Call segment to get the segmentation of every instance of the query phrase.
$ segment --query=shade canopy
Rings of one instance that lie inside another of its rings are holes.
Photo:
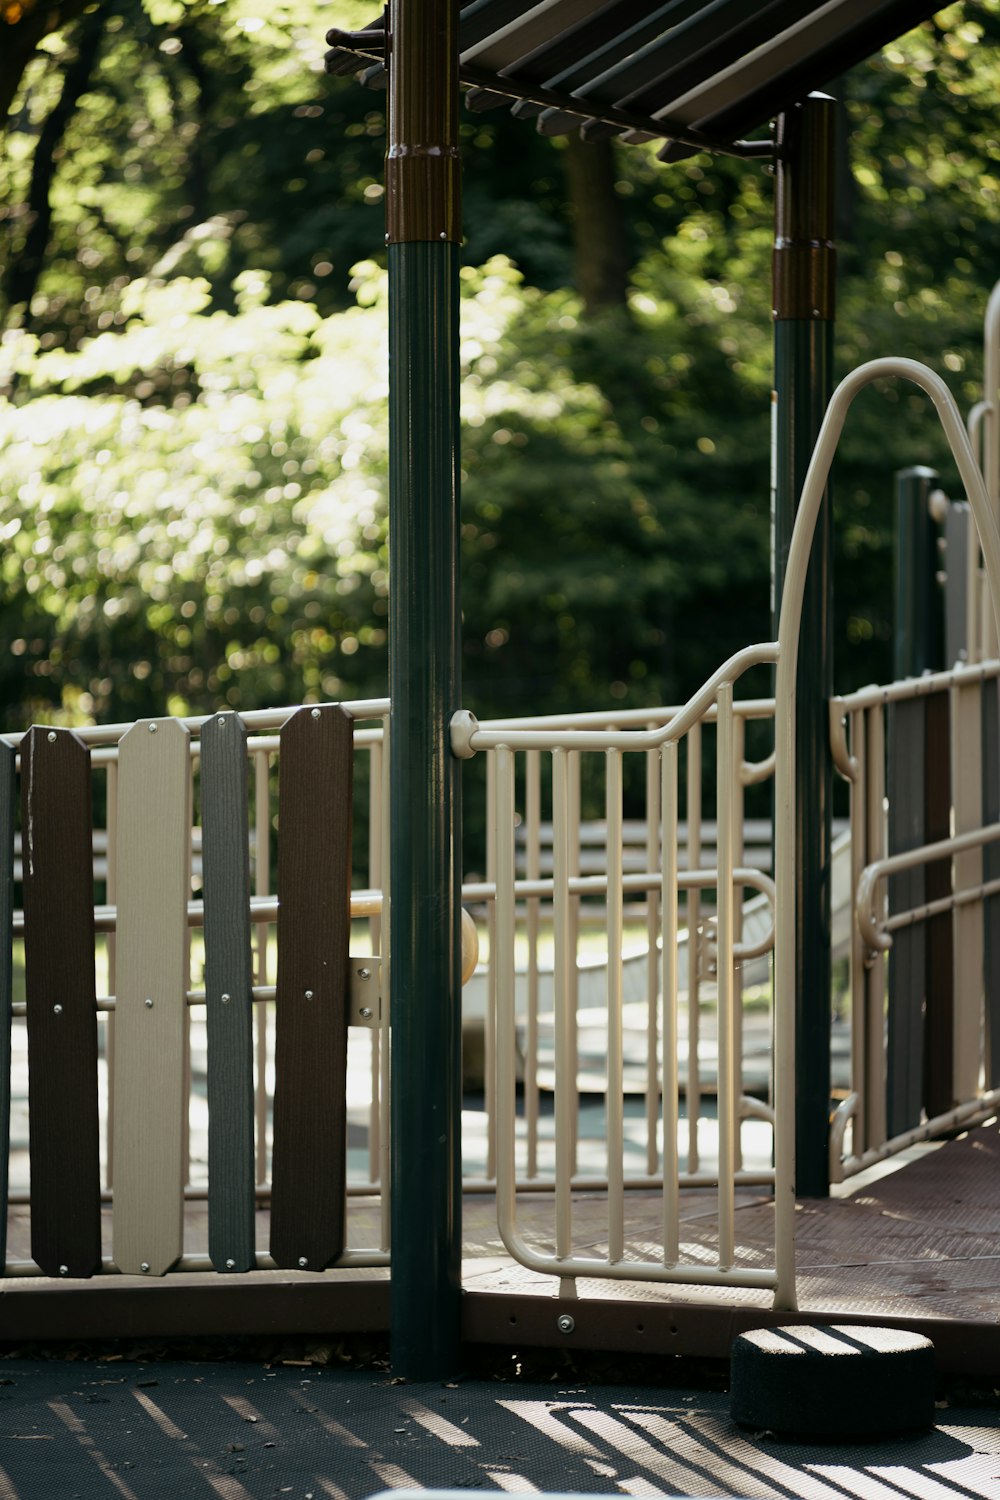
[[[752,4],[745,0],[469,0],[463,0],[459,19],[460,74],[468,108],[477,111],[509,106],[517,117],[534,120],[540,133],[557,136],[579,130],[586,140],[615,136],[631,142],[661,139],[660,159],[674,161],[702,150],[741,155],[769,154],[770,143],[745,138],[776,115],[934,13],[941,4],[926,0],[767,0]],[[334,74],[357,72],[373,87],[385,87],[385,28],[381,15],[361,32],[330,31],[327,70]]]

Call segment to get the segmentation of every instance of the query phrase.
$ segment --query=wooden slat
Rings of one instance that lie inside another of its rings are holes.
[[[46,1274],[88,1277],[101,1268],[101,1243],[97,1023],[94,965],[93,860],[90,754],[74,733],[34,726],[22,742],[23,900],[29,1070],[31,1257]]]
[[[280,1266],[321,1269],[340,1257],[344,1242],[346,1122],[346,1063],[351,851],[352,721],[344,709],[336,706],[298,710],[281,730],[279,763],[278,950],[276,1015],[274,1123],[270,1252]]]
[[[247,731],[238,714],[226,713],[214,717],[202,726],[200,771],[207,1020],[208,1165],[209,1169],[209,1254],[216,1271],[244,1272],[255,1264],[254,1119],[252,1044],[252,962],[251,953]]]
[[[929,919],[926,925],[927,1007],[925,1026],[925,1107],[931,1119],[945,1112],[953,1105],[954,995],[953,964],[954,938],[952,912],[945,911]],[[951,803],[950,694],[943,690],[926,698],[925,836],[928,842],[942,841],[950,836]],[[939,899],[951,893],[951,863],[948,858],[926,866],[925,893],[928,902]]]
[[[985,1047],[985,1075],[987,1088],[1000,1088],[1000,894],[985,898],[983,906],[985,1007],[986,1032]],[[983,821],[987,825],[1000,821],[1000,693],[996,679],[984,682],[982,695]],[[1000,843],[994,842],[983,847],[983,878],[986,883],[1000,878]]]
[[[117,983],[114,1116],[115,1162],[113,1256],[121,1272],[162,1275],[182,1253],[183,1195],[183,1127],[187,1112],[185,1065],[188,970],[187,902],[190,894],[190,848],[191,834],[189,733],[179,722],[170,719],[137,722],[122,738],[119,755]]]
[[[14,883],[15,785],[16,751],[7,741],[0,739],[0,1269],[6,1261],[10,1131],[11,1020],[12,1016]]]
[[[920,1123],[923,1098],[923,1040],[926,987],[926,935],[923,923],[895,932],[889,962],[887,1064],[887,1127],[890,1138]],[[918,847],[924,842],[925,800],[925,702],[918,698],[889,705],[888,807],[888,854],[893,855]],[[890,878],[888,894],[891,914],[921,906],[925,899],[925,873],[923,865]]]

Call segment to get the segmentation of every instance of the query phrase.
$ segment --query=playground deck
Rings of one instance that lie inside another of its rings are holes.
[[[1000,1369],[1000,1127],[993,1121],[937,1148],[917,1148],[907,1164],[842,1196],[799,1202],[797,1238],[801,1311],[810,1317],[900,1324],[919,1328],[935,1340],[943,1367],[981,1374]],[[470,1193],[464,1200],[463,1330],[468,1341],[726,1357],[733,1334],[756,1323],[789,1320],[770,1311],[768,1294],[729,1286],[708,1294],[704,1288],[620,1281],[580,1280],[577,1299],[559,1298],[556,1282],[514,1264],[498,1240],[494,1198]],[[267,1270],[248,1277],[174,1273],[166,1282],[111,1276],[89,1283],[26,1277],[9,1283],[3,1297],[3,1333],[9,1339],[242,1331],[330,1333],[388,1327],[388,1271],[353,1268],[316,1275]],[[745,1188],[737,1198],[738,1241],[745,1255],[765,1261],[773,1241],[772,1206],[766,1192]],[[711,1256],[716,1239],[714,1196],[700,1189],[682,1193],[682,1243],[686,1257]],[[630,1192],[628,1196],[628,1258],[655,1242],[661,1200],[656,1193]],[[597,1252],[606,1240],[606,1198],[591,1191],[574,1197],[574,1220]],[[531,1192],[518,1199],[525,1236],[543,1243],[551,1217],[551,1194]],[[350,1237],[361,1242],[377,1233],[378,1200],[354,1198],[349,1213]],[[184,1243],[189,1254],[203,1251],[208,1242],[205,1204],[188,1203]],[[10,1250],[15,1257],[28,1256],[27,1209],[14,1207],[9,1220]],[[267,1244],[267,1211],[258,1212],[258,1244]],[[569,1311],[575,1326],[570,1334],[559,1333],[556,1319]]]

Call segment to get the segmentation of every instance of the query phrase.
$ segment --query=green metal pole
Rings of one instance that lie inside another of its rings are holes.
[[[392,1364],[395,1373],[413,1381],[443,1378],[458,1368],[461,1263],[460,794],[459,765],[449,750],[449,721],[460,703],[458,282],[460,230],[457,0],[392,0],[389,9],[389,98],[386,173],[390,378],[390,779]]]
[[[814,95],[778,117],[776,129],[776,177],[774,262],[775,374],[772,447],[772,587],[775,630],[798,498],[832,388],[835,263],[833,239],[835,102],[826,96]],[[828,1195],[828,1141],[830,1098],[830,866],[832,767],[829,750],[827,701],[832,692],[831,517],[829,504],[824,504],[813,544],[805,594],[797,680],[796,860],[800,875],[796,901],[796,1165],[798,1194],[819,1197]]]
[[[926,670],[939,670],[944,664],[944,633],[942,593],[938,580],[941,560],[938,545],[939,529],[930,512],[929,497],[939,481],[936,471],[924,466],[914,466],[896,472],[896,513],[894,567],[894,680],[918,676]]]

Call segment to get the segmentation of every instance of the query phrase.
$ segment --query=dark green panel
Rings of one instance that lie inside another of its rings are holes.
[[[275,1076],[270,1244],[272,1257],[283,1267],[322,1270],[340,1256],[344,1246],[346,1183],[346,1076],[349,967],[353,735],[351,715],[337,705],[297,710],[281,730],[279,771],[278,952],[275,1035]]]
[[[202,726],[200,772],[205,940],[205,981],[207,1012],[207,1081],[209,1124],[209,1254],[216,1271],[248,1271],[255,1265],[254,1111],[252,1041],[252,965],[250,908],[247,731],[239,715],[227,713],[214,716]]]
[[[920,1122],[923,1099],[923,1036],[927,980],[925,924],[919,923],[895,932],[889,959],[888,990],[887,1119],[889,1136],[903,1133]],[[925,770],[926,700],[917,699],[890,704],[888,720],[888,851],[890,855],[914,849],[925,842]],[[919,866],[892,876],[888,884],[889,909],[892,914],[922,905],[925,899],[925,867]]]
[[[926,988],[924,1105],[931,1119],[947,1111],[955,1103],[953,1090],[954,1004],[954,914],[948,910],[930,918],[926,924]],[[946,690],[929,695],[925,700],[925,840],[930,843],[946,840],[951,832],[951,768],[950,693]],[[925,866],[925,895],[928,903],[948,896],[952,888],[951,859],[945,858]]]
[[[89,1277],[101,1268],[101,1243],[97,1032],[93,907],[94,891],[90,753],[72,732],[35,726],[21,742],[23,903],[28,1039],[32,1258],[46,1274]]]
[[[986,1085],[989,1089],[1000,1087],[1000,895],[991,895],[984,900],[984,963],[986,1042]],[[1000,822],[1000,697],[997,680],[984,681],[982,692],[982,741],[983,789],[982,817],[984,824]],[[1000,879],[1000,841],[983,846],[983,883]]]
[[[6,1262],[6,1249],[9,1178],[12,990],[13,972],[14,850],[15,828],[15,779],[16,751],[6,740],[0,739],[0,1269]]]

